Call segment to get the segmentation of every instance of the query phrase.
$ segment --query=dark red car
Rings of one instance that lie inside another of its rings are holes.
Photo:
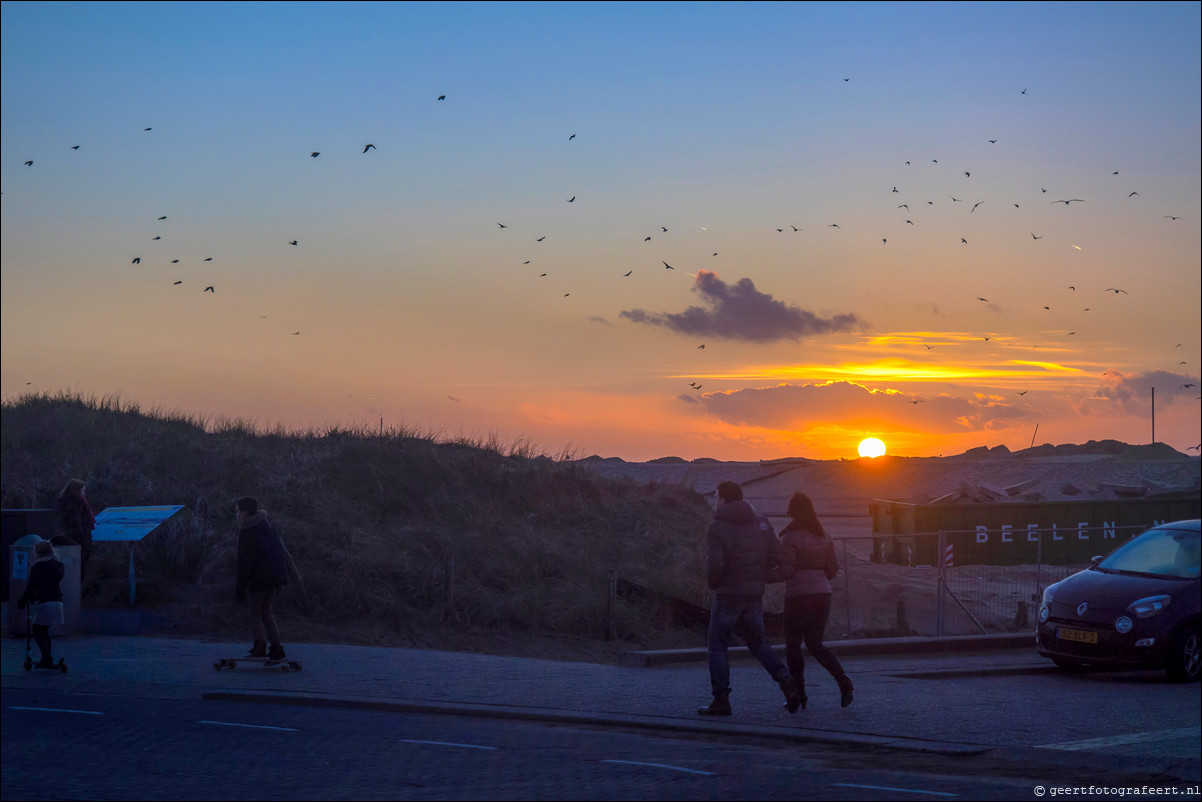
[[[1158,525],[1128,541],[1086,569],[1048,587],[1043,594],[1036,630],[1038,652],[1066,670],[1092,665],[1120,668],[1164,668],[1173,681],[1196,682],[1202,674],[1202,657],[1199,650],[1200,608],[1200,521],[1196,519]]]

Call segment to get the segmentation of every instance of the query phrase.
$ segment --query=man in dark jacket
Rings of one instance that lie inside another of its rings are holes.
[[[240,529],[238,549],[236,599],[241,602],[249,601],[254,642],[248,656],[282,660],[286,658],[273,611],[273,604],[280,588],[289,582],[286,551],[280,539],[268,523],[265,510],[260,509],[255,498],[247,496],[236,501],[236,517]],[[270,652],[266,646],[270,640]]]
[[[727,651],[733,635],[738,635],[782,689],[789,712],[795,712],[800,705],[802,692],[786,666],[766,639],[763,618],[762,596],[769,577],[783,561],[783,549],[766,518],[758,514],[743,498],[742,488],[736,483],[726,480],[718,485],[719,505],[707,533],[707,582],[714,595],[708,632],[708,656],[714,702],[697,712],[702,715],[731,715],[730,696],[730,671]]]

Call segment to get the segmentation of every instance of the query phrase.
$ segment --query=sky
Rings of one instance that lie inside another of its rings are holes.
[[[264,428],[404,427],[442,438],[466,437],[555,455],[695,459],[854,458],[863,438],[879,437],[892,455],[939,456],[974,448],[1111,439],[1197,450],[1200,434],[1201,25],[1199,3],[5,3],[0,4],[1,394],[80,392],[207,420],[248,420]]]

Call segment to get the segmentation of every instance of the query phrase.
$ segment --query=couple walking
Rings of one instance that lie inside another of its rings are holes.
[[[787,512],[791,519],[778,539],[766,517],[757,513],[743,498],[742,488],[736,482],[726,481],[717,485],[719,504],[707,534],[707,584],[714,594],[708,633],[708,655],[713,697],[710,706],[697,710],[700,715],[731,715],[728,648],[734,635],[738,635],[782,689],[790,713],[806,708],[802,643],[838,683],[843,708],[852,703],[853,686],[836,657],[823,644],[824,629],[830,612],[831,590],[829,581],[839,571],[833,543],[817,518],[810,498],[799,492],[792,496]],[[765,638],[762,598],[766,583],[786,581],[785,625],[787,666]]]

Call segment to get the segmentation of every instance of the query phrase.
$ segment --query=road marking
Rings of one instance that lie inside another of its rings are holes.
[[[714,773],[666,764],[619,760],[603,760],[600,762],[607,763],[651,767],[668,769],[688,773],[707,776],[715,776]]]
[[[870,785],[837,783],[832,783],[831,786],[861,789],[888,791],[903,793],[907,793],[938,796],[943,797],[954,797],[958,796],[957,794],[925,790],[911,789],[892,787]]]
[[[1036,748],[1055,749],[1069,751],[1078,751],[1150,742],[1165,739],[1185,738],[1198,735],[1198,728],[1194,727],[1160,731],[1154,731],[1059,743],[1055,744],[1037,745]]]
[[[400,742],[457,747],[487,750],[496,750],[496,747],[457,743],[407,739],[400,739]]]
[[[82,710],[45,708],[35,707],[22,707],[15,706],[8,708],[14,710],[29,710],[34,711],[57,712],[81,714],[94,715],[100,716],[105,714],[103,712]]]
[[[298,732],[301,730],[294,728],[280,727],[265,725],[254,725],[242,723],[236,723],[216,721],[202,720],[197,722],[199,724],[204,724],[236,727],[260,729],[280,731]]]

